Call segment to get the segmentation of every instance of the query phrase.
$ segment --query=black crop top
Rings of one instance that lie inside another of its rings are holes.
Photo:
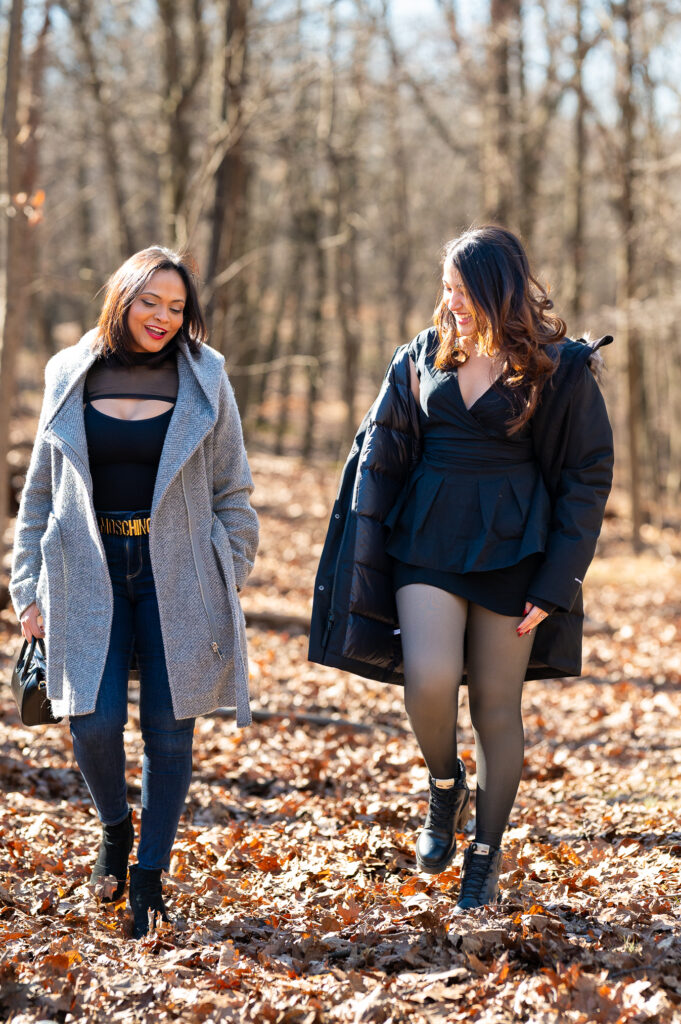
[[[91,403],[99,399],[119,397],[167,401],[174,404],[177,396],[178,382],[175,345],[171,343],[167,357],[160,361],[157,354],[134,354],[132,365],[127,365],[112,357],[98,360],[87,374],[84,398],[84,418],[93,488],[93,501],[97,512],[147,511],[151,509],[156,477],[167,430],[173,413],[172,407],[159,415],[144,419],[126,420],[100,412]]]

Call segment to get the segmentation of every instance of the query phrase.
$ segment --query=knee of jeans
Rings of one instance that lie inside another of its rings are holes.
[[[153,754],[167,756],[191,756],[193,745],[193,723],[191,728],[184,727],[180,729],[161,729],[142,726],[141,730],[145,751]]]
[[[114,745],[121,742],[125,726],[125,721],[98,716],[94,714],[72,717],[69,723],[72,737],[80,746],[105,751]]]

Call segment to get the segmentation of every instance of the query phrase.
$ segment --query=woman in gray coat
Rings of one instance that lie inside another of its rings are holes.
[[[134,835],[126,788],[123,734],[127,718],[127,686],[131,658],[136,654],[140,672],[140,721],[144,744],[141,827],[136,864],[130,868],[130,898],[136,938],[146,933],[150,911],[167,920],[160,874],[169,868],[171,850],[190,781],[194,719],[223,706],[235,706],[238,726],[250,723],[245,625],[237,594],[251,571],[258,543],[257,517],[248,500],[253,488],[237,408],[221,355],[209,347],[192,269],[187,260],[166,249],[151,247],[134,255],[110,278],[98,327],[48,361],[42,413],[17,520],[11,582],[11,597],[25,637],[46,636],[47,688],[55,714],[69,716],[75,755],[104,827],[92,881],[113,875],[118,881],[111,899],[123,896]]]

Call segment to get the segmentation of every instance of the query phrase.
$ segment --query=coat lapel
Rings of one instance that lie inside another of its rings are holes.
[[[97,357],[90,346],[95,332],[91,331],[70,351],[69,357],[61,368],[54,388],[55,406],[53,410],[48,416],[44,432],[46,437],[75,467],[84,480],[89,490],[91,490],[91,478],[83,412],[83,396],[85,376]]]
[[[221,363],[214,358],[210,360],[208,350],[195,356],[188,352],[185,344],[181,342],[178,346],[178,393],[176,405],[168,428],[156,478],[152,508],[153,516],[170,484],[180,470],[214,426],[217,419],[221,370]]]

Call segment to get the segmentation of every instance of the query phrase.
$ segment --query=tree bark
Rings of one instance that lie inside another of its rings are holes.
[[[391,84],[387,96],[388,137],[391,152],[392,176],[389,208],[391,216],[390,246],[391,254],[393,287],[391,291],[395,316],[396,344],[404,344],[408,339],[408,319],[412,304],[411,281],[411,246],[409,220],[407,154],[400,121],[400,96],[398,88]],[[393,62],[394,71],[398,69]]]
[[[239,374],[238,369],[253,362],[258,349],[250,335],[248,317],[249,298],[245,270],[223,284],[215,284],[221,271],[246,256],[249,229],[248,200],[250,173],[243,134],[237,130],[216,171],[212,226],[206,279],[209,292],[207,316],[213,344],[225,355],[228,368],[236,371],[232,382],[242,417],[246,417],[251,379],[248,374]],[[247,81],[248,47],[248,23],[252,0],[227,0],[225,19],[224,64],[220,115],[223,123],[239,124],[243,119],[244,93]]]
[[[306,412],[302,451],[304,457],[308,459],[314,450],[316,419],[316,407],[322,380],[321,364],[323,329],[323,305],[327,288],[326,254],[322,244],[323,222],[322,210],[318,205],[311,211],[313,218],[313,256],[314,288],[310,314],[310,338],[309,349],[310,363],[307,370]]]
[[[91,0],[62,0],[62,6],[70,20],[83,52],[88,73],[87,82],[95,102],[104,153],[104,166],[115,222],[116,245],[120,258],[124,259],[136,251],[135,235],[126,210],[126,200],[121,163],[119,157],[119,147],[115,137],[115,121],[112,107],[106,96],[105,85],[99,71],[101,63],[94,46],[90,25],[92,14]]]
[[[566,287],[568,306],[572,318],[577,320],[584,310],[584,252],[586,149],[586,116],[587,102],[584,82],[583,69],[587,48],[584,38],[583,7],[584,0],[574,0],[575,32],[575,55],[573,85],[576,101],[574,125],[574,156],[571,173],[570,205],[571,215],[568,230],[569,259]]]
[[[356,400],[360,353],[358,323],[360,298],[356,224],[352,206],[358,197],[358,159],[356,146],[363,118],[362,103],[364,71],[364,42],[356,37],[352,66],[352,104],[348,123],[344,127],[342,142],[338,140],[339,130],[336,98],[337,82],[333,84],[334,97],[331,104],[332,117],[329,135],[328,157],[332,176],[332,235],[341,240],[336,249],[335,270],[335,291],[342,344],[341,391],[346,410],[342,441],[344,451],[354,438],[357,417]],[[332,26],[330,52],[335,48],[336,22]]]
[[[483,205],[486,219],[506,225],[511,225],[515,208],[514,193],[513,153],[511,130],[512,104],[510,58],[512,41],[518,33],[520,14],[520,0],[491,0],[488,51],[488,77],[489,85],[486,98],[486,144],[483,162]]]
[[[13,0],[10,15],[3,120],[3,132],[6,148],[7,188],[9,199],[5,265],[5,292],[6,298],[0,360],[0,538],[4,533],[7,517],[11,510],[9,473],[7,467],[12,406],[15,395],[16,357],[24,341],[29,310],[29,289],[35,277],[35,233],[41,218],[37,191],[40,101],[44,67],[46,42],[49,29],[49,3],[45,8],[44,22],[32,57],[29,87],[31,94],[25,116],[20,115],[20,94],[23,76],[23,25],[24,9],[23,0]]]
[[[187,244],[189,232],[187,210],[188,192],[193,163],[192,148],[194,133],[191,117],[191,105],[205,68],[206,58],[206,39],[203,15],[203,0],[190,0],[190,15],[192,27],[190,59],[183,56],[179,27],[180,12],[177,0],[157,0],[163,34],[164,54],[164,96],[163,108],[166,124],[166,143],[161,162],[162,212],[164,236],[170,245],[181,248]]]
[[[634,83],[635,49],[634,36],[634,0],[626,0],[614,8],[621,21],[623,53],[618,72],[617,94],[619,109],[619,124],[621,136],[620,173],[620,193],[617,205],[621,228],[618,283],[619,305],[623,315],[624,339],[627,352],[628,443],[630,499],[633,547],[638,552],[642,547],[641,529],[644,521],[641,488],[641,440],[643,433],[644,395],[643,391],[644,371],[641,341],[632,317],[631,302],[635,287],[635,226],[634,163],[636,157]]]

